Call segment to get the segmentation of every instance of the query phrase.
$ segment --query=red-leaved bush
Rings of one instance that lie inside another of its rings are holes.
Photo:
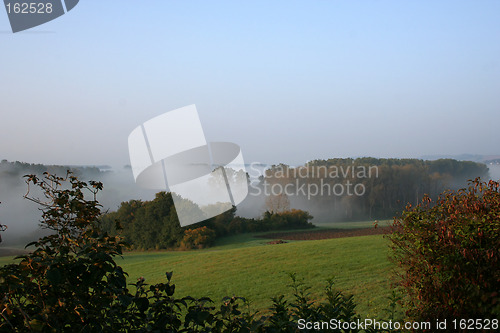
[[[390,238],[393,257],[400,269],[397,274],[397,282],[405,292],[406,315],[411,319],[419,320],[474,318],[498,318],[500,314],[500,202],[499,182],[491,181],[485,183],[477,179],[469,183],[469,188],[456,191],[448,191],[443,193],[435,203],[428,197],[424,197],[421,203],[414,207],[408,205],[400,218],[395,218]]]

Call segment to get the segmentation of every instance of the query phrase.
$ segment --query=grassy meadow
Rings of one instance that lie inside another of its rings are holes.
[[[208,296],[218,302],[222,297],[235,295],[247,298],[254,310],[265,309],[271,305],[271,297],[283,294],[291,297],[290,280],[287,273],[296,273],[310,287],[310,291],[315,299],[319,300],[323,297],[322,292],[328,278],[335,277],[336,287],[355,296],[358,311],[362,317],[375,317],[383,315],[382,311],[389,303],[387,298],[390,294],[390,285],[389,276],[392,265],[388,259],[387,240],[381,235],[364,236],[321,240],[291,241],[285,244],[266,244],[270,239],[256,238],[257,234],[244,234],[220,239],[215,247],[203,250],[185,251],[169,251],[127,252],[123,257],[116,260],[129,274],[129,283],[134,283],[141,275],[149,283],[165,282],[165,272],[174,271],[173,281],[176,285],[176,296],[190,295],[195,297]],[[357,222],[346,224],[323,224],[321,228],[340,228],[369,227],[373,222]],[[0,265],[12,262],[12,257],[0,257]],[[379,224],[384,225],[388,221],[384,221]]]

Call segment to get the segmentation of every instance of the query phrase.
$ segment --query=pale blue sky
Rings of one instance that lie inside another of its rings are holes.
[[[208,141],[230,141],[241,145],[246,162],[299,164],[309,159],[352,156],[409,157],[437,154],[500,154],[500,1],[192,1],[142,1],[82,0],[71,12],[53,21],[25,32],[11,34],[6,12],[0,9],[0,159],[59,164],[128,164],[127,136],[136,126],[162,113],[187,105],[196,104]]]

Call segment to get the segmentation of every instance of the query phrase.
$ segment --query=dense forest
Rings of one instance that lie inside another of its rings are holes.
[[[108,213],[101,218],[102,228],[113,235],[120,231],[125,240],[135,248],[142,249],[149,249],[182,248],[186,249],[207,247],[212,245],[216,237],[225,236],[248,232],[295,229],[300,228],[310,228],[314,226],[309,222],[312,218],[308,213],[300,210],[290,210],[282,212],[266,212],[262,218],[246,218],[235,216],[236,206],[224,213],[197,224],[185,227],[180,227],[171,192],[158,192],[154,200],[148,201],[134,200],[123,202],[117,211]]]
[[[468,161],[459,161],[451,159],[443,159],[431,161],[408,159],[347,158],[310,161],[301,167],[291,167],[284,164],[274,165],[261,176],[258,183],[251,187],[253,193],[263,193],[272,197],[285,195],[290,207],[307,210],[315,217],[315,223],[334,220],[347,221],[352,220],[392,218],[396,214],[402,211],[408,203],[416,204],[425,193],[435,200],[438,194],[448,189],[456,190],[467,185],[467,181],[478,177],[488,179],[488,169],[485,164]],[[286,190],[280,193],[273,188]]]

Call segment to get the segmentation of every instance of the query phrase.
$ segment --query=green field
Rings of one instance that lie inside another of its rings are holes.
[[[247,242],[239,243],[235,249],[229,244],[207,250],[183,252],[137,252],[127,253],[119,263],[130,275],[130,281],[135,281],[138,277],[142,276],[152,283],[164,281],[164,272],[173,271],[178,296],[190,295],[195,297],[208,296],[215,300],[219,300],[224,296],[238,295],[248,298],[254,309],[263,309],[271,304],[270,298],[280,294],[290,294],[288,273],[293,272],[304,279],[306,283],[312,287],[311,291],[316,298],[320,298],[326,280],[334,275],[337,288],[355,295],[358,306],[358,311],[364,317],[382,315],[381,310],[388,305],[387,297],[391,294],[388,277],[392,265],[387,258],[387,242],[381,235],[311,241],[298,241],[285,244],[265,245],[262,239],[254,240],[249,235],[240,238],[246,238]]]
[[[142,276],[150,283],[165,282],[165,271],[174,271],[173,281],[176,285],[176,296],[190,295],[195,297],[208,296],[217,302],[224,296],[238,295],[249,299],[253,309],[264,309],[271,305],[270,298],[279,294],[291,295],[287,273],[296,273],[310,286],[314,299],[321,299],[326,279],[335,277],[336,287],[348,293],[354,294],[358,307],[358,311],[362,317],[374,317],[382,315],[382,310],[388,306],[387,298],[390,294],[389,274],[392,266],[388,259],[387,240],[380,235],[320,240],[296,241],[283,244],[267,245],[265,239],[255,238],[253,233],[220,239],[215,247],[206,250],[182,251],[129,252],[116,260],[129,274],[129,284]],[[2,257],[0,261],[0,265],[11,262],[12,257]],[[366,227],[372,224],[367,222],[357,224],[358,227]],[[325,227],[341,227],[329,225]]]

